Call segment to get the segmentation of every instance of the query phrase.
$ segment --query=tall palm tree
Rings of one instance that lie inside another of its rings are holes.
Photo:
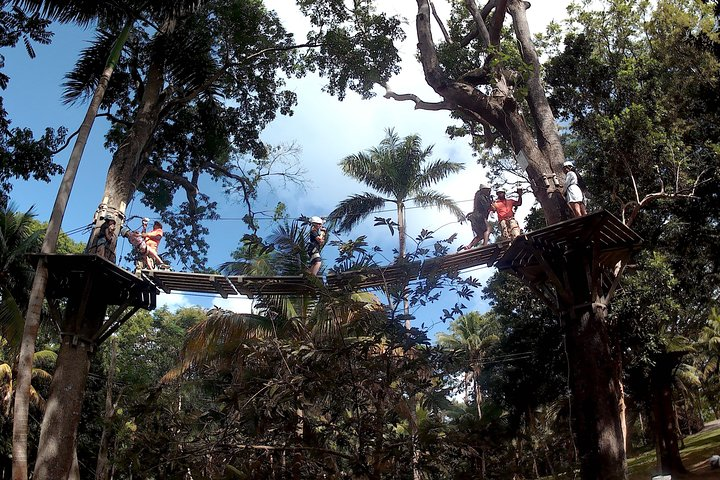
[[[397,209],[398,245],[398,260],[404,259],[406,251],[406,222],[405,215],[406,203],[412,200],[418,205],[424,207],[433,207],[448,210],[460,220],[464,219],[464,214],[454,201],[445,195],[428,188],[452,174],[460,171],[465,167],[461,163],[444,160],[430,161],[433,145],[423,149],[419,135],[410,135],[401,139],[391,127],[386,132],[386,136],[377,147],[345,157],[340,163],[343,173],[356,179],[370,187],[378,193],[367,192],[357,195],[353,195],[342,201],[338,205],[328,216],[329,221],[336,223],[338,231],[348,231],[371,214],[383,208],[387,202],[394,203]],[[410,328],[409,304],[406,296],[403,297],[406,330]]]
[[[482,366],[489,349],[499,341],[500,326],[493,313],[480,314],[476,312],[471,312],[458,318],[449,325],[450,333],[438,333],[437,338],[438,344],[461,353],[465,359],[467,369],[464,381],[465,386],[471,384],[474,390],[477,407],[478,418],[482,418],[482,393],[479,382],[479,378],[482,372]]]
[[[423,149],[419,135],[412,135],[402,138],[391,128],[386,131],[386,136],[377,147],[345,157],[340,163],[343,173],[367,185],[377,192],[354,195],[340,202],[327,218],[336,222],[339,231],[348,231],[371,214],[383,208],[387,202],[394,203],[397,209],[397,215],[399,242],[398,259],[405,256],[406,231],[405,214],[406,203],[412,200],[421,207],[432,207],[448,210],[460,220],[464,219],[464,213],[451,198],[429,188],[454,173],[461,171],[464,167],[461,163],[444,160],[430,161],[433,145]]]
[[[110,79],[135,22],[140,16],[148,14],[148,9],[162,13],[197,7],[197,1],[179,2],[149,2],[145,0],[138,0],[121,4],[116,2],[97,2],[85,0],[62,1],[58,0],[18,0],[18,4],[27,9],[61,22],[73,22],[84,26],[99,20],[107,26],[119,26],[117,35],[113,38],[100,75],[95,70],[92,75],[92,97],[83,121],[77,133],[77,138],[57,194],[42,247],[42,254],[54,253],[65,211],[86,143],[109,84]],[[39,323],[40,312],[47,282],[48,272],[44,260],[40,259],[37,266],[27,310],[18,368],[18,392],[15,403],[15,420],[13,426],[13,480],[23,480],[27,479],[27,442],[28,393],[30,387],[32,363]],[[43,457],[39,457],[36,467],[47,463],[58,464],[53,458],[46,462]],[[46,441],[54,441],[41,434],[41,445]],[[65,470],[63,465],[58,470]]]

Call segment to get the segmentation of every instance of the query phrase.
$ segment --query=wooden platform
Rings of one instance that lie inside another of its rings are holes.
[[[538,250],[553,251],[563,254],[580,249],[594,249],[597,253],[599,262],[603,267],[612,268],[630,252],[639,250],[643,241],[641,237],[609,212],[601,211],[586,216],[557,223],[518,237],[498,260],[495,265],[499,270],[516,270],[520,268],[526,270],[528,276],[532,276],[532,268],[541,266],[536,254]]]
[[[600,211],[595,213],[555,224],[523,235],[515,240],[495,265],[499,270],[511,273],[519,278],[527,285],[549,306],[558,312],[569,310],[592,303],[607,304],[615,291],[624,270],[632,255],[642,247],[643,239],[609,212]]]
[[[35,265],[41,256],[46,260],[48,268],[48,282],[45,296],[50,299],[57,299],[70,298],[83,290],[87,282],[91,280],[94,285],[92,294],[108,305],[124,305],[151,310],[155,308],[156,290],[152,285],[100,256],[92,254],[31,254],[27,256]]]

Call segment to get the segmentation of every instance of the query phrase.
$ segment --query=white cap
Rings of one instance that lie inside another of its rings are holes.
[[[479,190],[488,189],[492,188],[486,184],[482,183],[481,183],[479,187]]]
[[[322,218],[318,216],[312,216],[310,219],[310,223],[313,224],[322,224],[323,222]]]

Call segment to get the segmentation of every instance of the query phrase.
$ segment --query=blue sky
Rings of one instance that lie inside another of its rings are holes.
[[[452,121],[446,113],[414,110],[410,102],[396,102],[382,98],[382,90],[373,100],[363,100],[350,92],[342,103],[320,91],[322,80],[312,76],[302,79],[289,79],[289,87],[298,93],[299,103],[292,117],[280,117],[263,133],[263,140],[271,144],[295,142],[301,149],[299,157],[308,179],[303,189],[280,185],[264,191],[258,209],[273,209],[278,200],[286,203],[289,215],[326,215],[341,200],[351,193],[365,191],[364,187],[342,175],[337,164],[343,157],[377,145],[383,137],[386,128],[394,127],[401,136],[419,133],[425,145],[435,145],[434,157],[463,162],[467,166],[464,172],[438,185],[437,189],[451,196],[467,211],[471,211],[471,200],[478,184],[487,181],[482,168],[476,164],[466,140],[446,138],[445,129]],[[87,108],[86,104],[67,106],[60,101],[65,73],[71,69],[79,52],[93,36],[93,30],[60,25],[52,27],[55,34],[51,46],[35,45],[37,58],[30,60],[22,47],[2,50],[6,60],[5,72],[12,79],[3,96],[13,127],[29,127],[38,135],[46,127],[66,126],[70,132],[77,129]],[[103,147],[103,136],[109,124],[100,117],[96,122],[86,148],[63,224],[63,231],[70,231],[89,223],[102,196],[110,155]],[[221,201],[220,216],[227,218],[211,224],[209,263],[214,266],[226,261],[245,230],[241,221],[228,219],[242,217],[242,207],[234,200]],[[414,59],[416,41],[410,24],[408,39],[401,48],[403,72],[389,83],[398,93],[414,93],[426,100],[437,100],[436,96],[424,82],[420,66]],[[472,236],[468,223],[459,226],[449,214],[426,210],[408,210],[409,233],[413,237],[422,228],[438,230],[438,237],[446,237],[455,232],[459,235],[456,245],[468,243]],[[16,182],[12,194],[13,200],[23,211],[33,206],[40,221],[48,220],[60,177],[50,183]],[[569,0],[551,1],[534,1],[529,18],[532,31],[541,31],[550,19],[563,17]],[[214,304],[240,311],[249,308],[248,300],[224,301],[218,298],[162,294],[158,300],[172,306],[197,304],[207,307]],[[305,23],[290,0],[268,0],[267,4],[281,13],[288,27],[302,41]],[[354,236],[366,234],[370,244],[381,244],[388,254],[397,242],[396,237],[389,237],[385,227],[374,227],[370,218],[352,232]],[[128,215],[150,215],[136,200],[128,208]],[[71,147],[56,156],[57,163],[65,166]],[[491,274],[490,270],[472,272],[483,280]],[[469,306],[481,310],[488,308],[477,299]],[[399,8],[397,0],[385,0],[390,10]],[[433,311],[422,316],[431,320],[440,316]],[[412,19],[414,14],[411,2],[405,16]],[[75,240],[85,242],[85,233],[72,236]],[[532,202],[530,196],[525,196],[526,210]],[[325,254],[325,267],[334,255]],[[447,297],[447,301],[451,306],[457,299]],[[119,248],[130,250],[125,242]],[[443,2],[435,2],[441,10]]]

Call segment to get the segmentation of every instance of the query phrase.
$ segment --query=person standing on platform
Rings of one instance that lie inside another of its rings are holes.
[[[487,220],[490,212],[493,208],[492,206],[493,200],[490,194],[490,187],[482,183],[474,196],[473,211],[466,216],[470,222],[474,235],[472,240],[466,247],[462,247],[457,251],[469,250],[482,242],[482,246],[488,245],[490,229]]]
[[[326,230],[323,226],[323,221],[319,216],[314,216],[310,218],[311,229],[309,235],[309,241],[307,245],[307,252],[310,258],[310,266],[307,272],[313,275],[317,276],[321,266],[322,260],[320,255],[320,251],[326,240]]]
[[[145,239],[146,247],[146,255],[147,257],[145,262],[149,269],[159,268],[168,268],[168,265],[164,263],[162,259],[158,254],[158,250],[159,244],[163,236],[163,232],[161,223],[155,220],[152,231],[141,233],[141,237]],[[147,260],[153,260],[151,262]]]
[[[571,161],[565,161],[563,165],[563,170],[566,174],[564,186],[566,200],[574,217],[579,217],[587,215],[585,204],[585,196],[583,192],[584,183],[579,175],[576,171],[574,165]]]
[[[506,239],[511,241],[521,234],[519,225],[514,216],[516,208],[522,205],[522,196],[523,192],[522,188],[517,188],[518,200],[507,199],[505,189],[501,188],[497,190],[497,200],[492,203],[492,208],[497,214],[502,236]]]

